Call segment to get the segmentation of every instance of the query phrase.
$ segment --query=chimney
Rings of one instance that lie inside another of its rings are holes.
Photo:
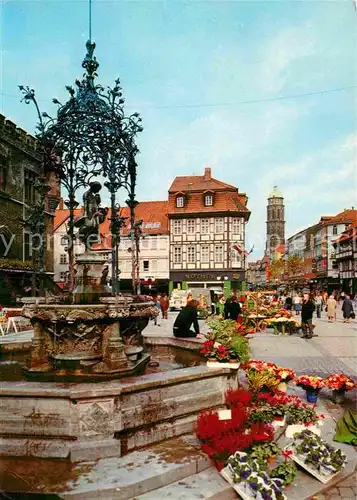
[[[207,181],[211,180],[211,168],[205,168],[204,175],[204,180]]]

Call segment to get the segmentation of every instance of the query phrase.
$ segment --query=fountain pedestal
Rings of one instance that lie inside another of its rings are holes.
[[[156,315],[154,303],[144,298],[140,301],[137,297],[104,297],[99,304],[83,305],[49,304],[43,299],[24,298],[23,315],[31,320],[34,327],[34,335],[25,371],[26,377],[45,380],[88,381],[116,378],[143,372],[150,358],[144,351],[141,333],[151,317]],[[137,347],[137,355],[133,357],[132,347]]]

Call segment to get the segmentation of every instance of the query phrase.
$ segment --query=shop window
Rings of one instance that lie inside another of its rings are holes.
[[[174,263],[177,264],[181,264],[182,262],[182,251],[181,247],[174,247]]]
[[[194,219],[191,219],[187,220],[187,230],[188,234],[194,234],[195,232],[195,221]]]
[[[201,234],[209,234],[210,230],[209,223],[209,219],[202,219],[201,222]]]
[[[187,262],[193,264],[195,263],[196,252],[195,251],[195,246],[188,246],[187,251]]]

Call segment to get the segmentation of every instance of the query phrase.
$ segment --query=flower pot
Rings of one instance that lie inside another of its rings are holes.
[[[337,390],[333,390],[332,393],[332,397],[334,402],[338,404],[340,404],[344,402],[345,400],[345,389],[341,389]]]
[[[234,364],[236,364],[238,361],[239,360],[231,359],[227,362]]]
[[[277,389],[281,391],[281,392],[285,392],[286,394],[287,390],[287,384],[286,382],[282,382],[278,384]]]
[[[307,388],[306,391],[306,398],[308,402],[312,403],[316,403],[318,398],[319,389]]]
[[[217,358],[208,358],[208,362],[214,362],[219,361],[215,359]]]

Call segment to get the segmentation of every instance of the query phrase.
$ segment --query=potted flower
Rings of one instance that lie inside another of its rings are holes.
[[[318,397],[319,391],[325,386],[324,381],[321,377],[317,377],[308,375],[302,375],[295,380],[296,385],[303,388],[306,392],[307,401],[312,403],[316,403]]]
[[[346,457],[342,451],[332,446],[317,435],[309,430],[305,430],[294,435],[294,441],[292,445],[293,450],[299,461],[305,465],[307,469],[317,472],[323,482],[327,482],[331,476],[342,470],[346,463]]]
[[[342,373],[338,374],[330,375],[325,379],[325,386],[332,390],[333,400],[337,403],[343,403],[345,398],[345,392],[350,390],[356,387],[356,385],[352,379]]]
[[[280,379],[280,382],[277,388],[281,391],[283,392],[287,392],[287,383],[292,380],[296,377],[296,374],[293,369],[280,367],[278,366],[275,371],[276,376]]]
[[[278,478],[282,480],[285,487],[291,485],[295,479],[297,474],[297,469],[294,461],[289,457],[293,454],[291,450],[282,450],[282,454],[285,460],[282,462],[275,468],[270,473],[271,477]]]
[[[200,351],[201,354],[208,358],[208,361],[216,361],[216,351],[214,346],[215,344],[214,340],[209,339],[204,342],[202,347]]]

